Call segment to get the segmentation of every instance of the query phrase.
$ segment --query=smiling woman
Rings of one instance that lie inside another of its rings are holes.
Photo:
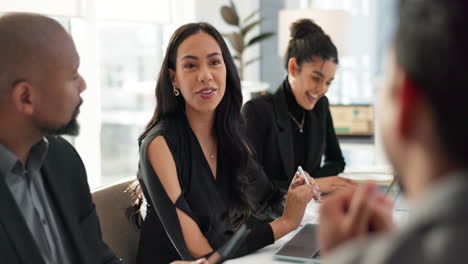
[[[354,184],[352,181],[336,176],[344,170],[345,163],[334,129],[328,101],[325,95],[334,79],[338,61],[338,55],[336,47],[320,26],[307,19],[302,19],[295,22],[291,27],[291,37],[286,54],[285,67],[289,74],[274,94],[256,98],[246,103],[243,109],[243,113],[247,123],[247,135],[254,148],[257,159],[272,182],[283,194],[287,192],[291,177],[298,166],[302,166],[312,177],[316,178],[321,192],[327,193]],[[325,163],[321,165],[323,155]]]
[[[227,46],[219,32],[207,23],[192,23],[183,26],[176,30],[170,40],[156,86],[157,108],[145,131],[140,138],[140,154],[138,178],[142,192],[148,202],[147,214],[143,223],[137,260],[138,263],[166,263],[178,259],[190,260],[208,255],[226,243],[240,225],[247,222],[251,230],[243,245],[229,257],[235,257],[250,253],[271,243],[298,227],[304,213],[306,205],[313,197],[317,198],[316,190],[298,177],[292,181],[283,215],[282,197],[273,188],[254,160],[241,128],[243,121],[241,113],[242,97],[239,77]],[[267,221],[277,218],[273,223]]]
[[[216,107],[221,101],[224,95],[226,87],[226,69],[221,51],[221,49],[215,39],[208,34],[203,32],[199,32],[187,38],[179,47],[178,51],[179,63],[176,62],[176,70],[169,69],[173,88],[179,90],[185,102],[187,115],[191,116],[193,112],[212,112],[213,114]]]

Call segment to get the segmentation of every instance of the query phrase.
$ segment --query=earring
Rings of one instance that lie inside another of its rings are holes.
[[[174,87],[173,88],[173,92],[176,97],[180,95],[180,93],[178,89]]]

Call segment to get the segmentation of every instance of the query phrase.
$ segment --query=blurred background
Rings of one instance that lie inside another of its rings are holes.
[[[270,35],[250,46],[242,55],[249,64],[244,66],[243,82],[245,99],[260,92],[274,92],[286,75],[282,55],[289,36],[289,23],[297,18],[306,17],[314,19],[330,35],[339,48],[340,62],[336,78],[327,95],[332,105],[331,110],[347,164],[346,172],[352,173],[361,171],[383,173],[390,170],[383,156],[375,125],[378,115],[373,108],[386,51],[390,42],[393,28],[396,0],[234,0],[101,0],[0,0],[0,13],[15,11],[38,12],[55,18],[70,32],[76,43],[81,59],[80,71],[87,82],[88,88],[83,94],[84,101],[79,118],[82,130],[78,137],[69,139],[79,151],[87,169],[91,189],[137,174],[138,150],[137,139],[152,115],[155,107],[154,89],[157,76],[169,37],[177,27],[185,23],[203,21],[213,24],[218,30],[227,35],[240,29],[228,23],[221,14],[221,8],[234,6],[243,26],[255,23],[245,37],[247,42],[258,35]],[[233,54],[237,54],[236,48],[230,45]]]

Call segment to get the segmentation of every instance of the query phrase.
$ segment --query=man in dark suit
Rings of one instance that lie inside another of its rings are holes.
[[[122,263],[102,240],[99,222],[91,196],[85,169],[80,157],[73,147],[59,135],[77,135],[79,128],[76,118],[82,101],[80,95],[86,88],[85,81],[78,72],[79,58],[73,40],[61,25],[54,20],[41,15],[22,13],[13,13],[0,17],[0,177],[0,262],[11,264],[46,264],[55,263],[59,264],[74,263],[86,264],[103,263],[109,264]],[[192,263],[201,264],[207,263],[204,258]],[[173,262],[181,264],[190,262]]]
[[[101,239],[100,226],[92,200],[83,163],[74,148],[58,135],[63,134],[75,135],[79,132],[76,120],[81,102],[80,94],[85,90],[86,84],[78,72],[79,58],[72,39],[58,22],[52,19],[38,15],[17,13],[6,15],[0,18],[0,175],[0,263],[122,263]]]
[[[397,178],[411,203],[411,211],[407,222],[397,229],[392,226],[391,204],[370,184],[329,198],[321,207],[319,235],[322,253],[326,263],[426,263],[468,263],[468,223],[468,110],[467,106],[468,90],[468,1],[450,0],[400,0],[399,21],[393,47],[389,55],[385,81],[380,93],[379,110],[379,123],[382,133],[384,146],[389,159],[398,173]]]

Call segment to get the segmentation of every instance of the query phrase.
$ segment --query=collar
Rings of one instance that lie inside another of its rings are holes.
[[[49,144],[46,138],[44,137],[36,144],[31,148],[27,161],[26,166],[27,170],[39,170],[42,166],[47,154]],[[24,168],[19,158],[12,152],[7,148],[4,145],[0,144],[0,175],[7,175],[9,172],[19,170]]]
[[[297,120],[301,120],[304,116],[306,110],[301,107],[297,102],[295,98],[291,87],[288,80],[287,76],[284,81],[282,86],[284,91],[288,110]]]
[[[14,153],[13,153],[2,144],[0,144],[0,174],[4,177],[11,171],[15,168],[16,170],[16,167],[21,166],[21,162],[20,161]]]
[[[48,152],[49,144],[48,140],[44,137],[44,138],[31,148],[27,163],[27,168],[30,170],[39,170],[42,166],[46,157]]]

